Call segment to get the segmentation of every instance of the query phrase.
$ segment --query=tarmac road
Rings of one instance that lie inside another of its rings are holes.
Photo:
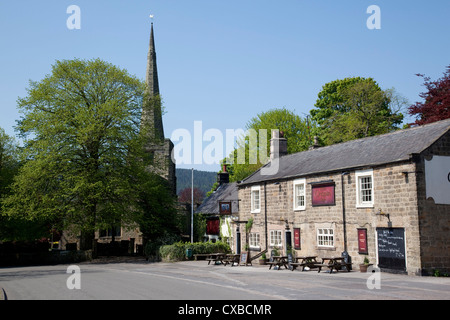
[[[208,265],[206,261],[192,261],[172,263],[149,263],[144,260],[134,260],[127,263],[78,263],[80,273],[67,273],[69,265],[43,266],[8,268],[0,268],[0,290],[4,289],[8,300],[166,300],[338,300],[363,299],[386,300],[412,300],[416,299],[443,300],[450,300],[450,278],[420,277],[382,273],[341,272],[330,274],[325,272],[309,271],[271,270],[266,266],[238,266]],[[68,285],[75,288],[69,290]],[[79,284],[80,290],[74,285]]]

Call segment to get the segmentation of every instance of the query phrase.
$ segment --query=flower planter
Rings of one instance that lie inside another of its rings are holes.
[[[371,264],[362,264],[358,265],[360,266],[360,272],[367,272],[368,268],[369,267],[373,265]]]

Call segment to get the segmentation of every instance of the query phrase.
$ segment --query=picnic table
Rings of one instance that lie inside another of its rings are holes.
[[[321,268],[318,266],[319,262],[317,262],[317,256],[299,256],[297,257],[293,257],[295,258],[295,262],[291,262],[290,265],[292,266],[291,270],[294,271],[298,266],[302,267],[302,271],[304,271],[307,266],[310,269],[317,268]]]
[[[215,262],[213,263],[218,264],[217,262],[221,262],[219,263],[222,264],[224,259],[226,258],[226,254],[224,253],[212,253],[214,254],[209,254],[206,259],[208,262],[208,266],[211,262]]]
[[[231,265],[232,267],[236,262],[239,266],[240,258],[240,254],[227,254],[222,261],[222,263],[226,266],[229,262]]]
[[[283,266],[287,269],[289,268],[288,264],[288,256],[272,256],[270,261],[265,264],[270,264],[269,271],[273,266],[277,266],[279,271],[282,265]]]
[[[315,265],[320,268],[318,272],[320,272],[322,267],[328,267],[331,274],[333,271],[333,269],[337,271],[342,270],[343,270],[343,268],[349,272],[350,272],[351,264],[346,262],[344,257],[326,257],[322,258],[322,263],[318,264]]]

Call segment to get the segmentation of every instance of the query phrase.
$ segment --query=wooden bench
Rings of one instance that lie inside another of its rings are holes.
[[[343,257],[338,257],[334,258],[322,258],[322,263],[316,265],[320,268],[318,272],[320,272],[322,267],[328,267],[331,273],[333,272],[333,268],[336,272],[343,269],[344,266],[348,273],[349,272],[350,272],[351,267],[351,263],[349,263],[345,262]],[[330,262],[326,263],[324,263],[328,260]]]
[[[206,257],[207,255],[206,261],[208,261],[208,266],[211,262],[215,262],[213,263],[217,264],[217,262],[221,262],[219,263],[222,264],[224,259],[225,259],[225,254],[221,253],[217,253],[215,254],[207,254]]]
[[[319,263],[316,260],[317,256],[298,256],[300,257],[295,257],[296,262],[290,262],[289,265],[292,266],[291,269],[293,271],[298,267],[302,267],[302,271],[304,271],[306,267],[307,267],[311,269],[318,267],[315,265]]]
[[[240,255],[236,254],[229,254],[231,255],[227,255],[222,261],[222,263],[226,266],[227,264],[231,264],[232,267],[236,262],[239,266],[240,259]]]
[[[210,255],[211,254],[194,254],[194,259],[195,261],[202,260],[206,260]],[[202,259],[199,259],[200,258]]]
[[[281,268],[281,266],[283,266],[287,269],[289,268],[288,265],[288,257],[286,256],[273,256],[272,259],[273,257],[272,261],[267,262],[266,264],[270,265],[269,269],[270,271],[273,266],[278,266],[278,270],[282,269]]]

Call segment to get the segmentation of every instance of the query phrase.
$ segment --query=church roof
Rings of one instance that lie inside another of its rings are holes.
[[[402,161],[406,161],[411,159],[411,155],[420,153],[429,147],[438,139],[450,130],[450,119],[447,119],[429,124],[402,130],[395,131],[387,134],[364,138],[283,156],[279,158],[279,167],[273,175],[262,175],[261,168],[242,181],[239,185],[253,184],[266,181],[299,177],[321,173],[346,170],[362,167],[373,166]],[[262,168],[270,166],[269,162]]]

